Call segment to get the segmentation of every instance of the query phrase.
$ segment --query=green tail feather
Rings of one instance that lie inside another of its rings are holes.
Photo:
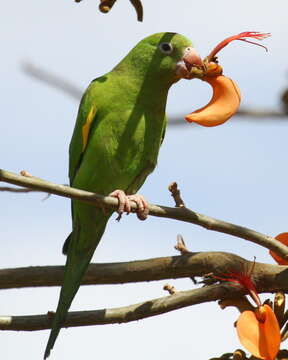
[[[65,268],[63,285],[62,286],[56,313],[53,319],[52,327],[44,355],[44,359],[48,358],[63,324],[64,324],[70,306],[81,284],[84,275],[96,248],[104,232],[108,218],[103,222],[101,224],[101,228],[98,223],[97,233],[94,232],[93,239],[89,239],[90,245],[89,249],[79,252],[77,248],[79,247],[79,238],[82,234],[75,234],[75,231],[70,234],[65,243],[66,245],[66,250],[69,246]]]

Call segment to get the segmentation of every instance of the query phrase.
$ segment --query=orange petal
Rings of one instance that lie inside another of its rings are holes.
[[[273,311],[267,304],[261,306],[262,310],[261,312],[265,317],[264,321],[259,321],[254,311],[247,310],[241,313],[237,322],[237,331],[240,342],[252,355],[258,358],[266,360],[274,360],[280,348],[280,330],[278,322]]]
[[[213,90],[213,95],[211,100],[206,106],[191,113],[186,115],[185,119],[189,122],[195,122],[203,126],[211,127],[219,125],[224,123],[232,116],[236,113],[239,107],[241,98],[240,91],[236,83],[231,79],[223,75],[218,75],[220,76],[210,77],[208,76],[202,79],[207,82],[212,86]]]
[[[276,262],[280,265],[288,265],[288,260],[285,260],[283,259],[274,252],[270,250],[269,252],[270,254]],[[281,233],[275,237],[275,239],[279,240],[281,243],[287,246],[288,246],[288,232],[283,232],[285,233]]]

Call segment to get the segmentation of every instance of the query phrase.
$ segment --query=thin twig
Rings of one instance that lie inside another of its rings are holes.
[[[250,241],[273,251],[284,259],[288,257],[288,247],[284,245],[272,237],[262,234],[251,229],[226,222],[201,214],[195,212],[185,207],[179,208],[174,208],[150,204],[149,207],[149,214],[154,216],[168,218],[195,224],[203,227],[207,229],[224,233]],[[81,201],[100,207],[106,206],[115,209],[118,207],[118,200],[114,198],[93,193],[50,182],[34,177],[27,177],[19,175],[0,169],[0,181],[6,182],[23,187],[32,188],[41,191]],[[130,202],[131,210],[136,210],[137,206],[134,202]]]
[[[163,286],[163,290],[168,291],[169,294],[172,295],[176,294],[177,291],[175,287],[172,285],[168,283]]]
[[[190,253],[186,246],[186,245],[183,238],[181,234],[178,234],[177,237],[177,242],[175,246],[174,247],[175,249],[181,253],[181,255],[185,255],[189,253]]]
[[[178,188],[178,184],[176,182],[172,182],[169,186],[168,189],[170,192],[172,197],[174,198],[176,208],[177,207],[185,207],[185,204],[181,197],[180,192],[180,190]]]

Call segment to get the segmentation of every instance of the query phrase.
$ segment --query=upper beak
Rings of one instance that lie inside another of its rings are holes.
[[[193,47],[188,47],[184,50],[184,54],[182,58],[177,64],[177,74],[182,78],[190,79],[194,77],[197,77],[197,73],[199,72],[199,76],[203,75],[203,72],[205,68],[205,66],[201,58]]]

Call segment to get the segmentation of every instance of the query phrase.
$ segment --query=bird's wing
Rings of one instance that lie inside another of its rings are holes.
[[[89,93],[92,91],[88,88],[82,99],[80,104],[76,122],[72,137],[69,148],[69,172],[70,184],[72,184],[76,174],[80,166],[82,159],[84,153],[88,143],[91,132],[92,125],[95,123],[96,119],[97,108]]]

